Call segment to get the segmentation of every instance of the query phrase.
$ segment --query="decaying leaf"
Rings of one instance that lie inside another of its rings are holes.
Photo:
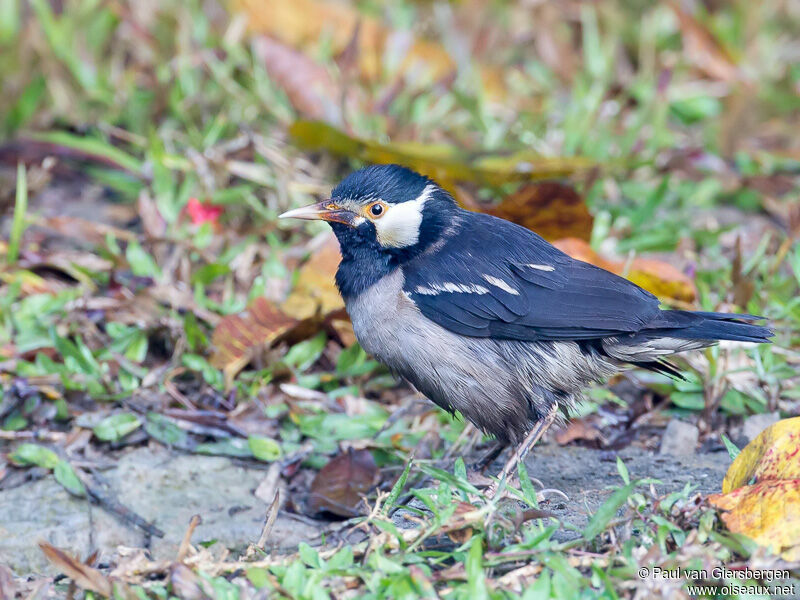
[[[726,494],[753,481],[759,482],[769,480],[800,479],[800,417],[778,421],[763,431],[743,449],[730,466],[723,481],[722,492]]]
[[[298,340],[315,335],[323,327],[334,332],[345,345],[355,342],[351,326],[344,310],[344,304],[335,285],[335,274],[341,257],[335,236],[331,232],[312,254],[311,258],[300,268],[296,284],[288,298],[278,307],[265,298],[257,298],[245,312],[223,318],[214,330],[212,341],[216,349],[210,363],[224,372],[226,385],[230,386],[235,376],[259,350],[270,345],[283,336],[291,333],[292,338]]]
[[[598,428],[591,422],[589,418],[582,418],[570,421],[566,427],[557,431],[555,435],[556,442],[560,445],[566,445],[573,441],[578,440],[594,441],[603,438]]]
[[[39,547],[53,566],[76,583],[81,588],[92,591],[106,597],[110,597],[112,593],[112,583],[101,572],[83,563],[59,549],[46,542],[40,541]]]
[[[636,258],[628,262],[610,260],[601,256],[590,247],[585,241],[574,238],[568,238],[554,242],[555,246],[572,257],[595,265],[623,276],[659,297],[665,299],[672,299],[688,303],[694,301],[697,293],[693,281],[686,275],[670,264],[657,260],[641,258]]]
[[[766,429],[745,447],[732,463],[723,482],[722,493],[709,496],[709,503],[722,511],[722,520],[731,531],[747,535],[760,545],[769,546],[787,560],[800,560],[800,458],[800,416],[779,421]]]
[[[298,145],[309,150],[327,150],[335,154],[373,163],[399,163],[435,179],[444,185],[454,182],[471,182],[483,185],[496,185],[516,181],[529,181],[560,178],[589,168],[595,165],[593,161],[580,157],[545,157],[533,152],[525,151],[507,155],[495,155],[476,153],[468,153],[453,145],[412,142],[383,143],[354,137],[321,121],[309,121],[299,120],[290,127],[290,133]]]
[[[356,516],[363,496],[378,483],[379,472],[371,452],[365,449],[357,450],[349,448],[347,452],[338,455],[325,465],[317,474],[311,484],[308,508],[311,513],[326,511],[344,517]]]
[[[497,206],[488,211],[492,215],[511,221],[530,229],[548,240],[553,240],[569,237],[589,241],[593,225],[593,218],[586,205],[573,187],[558,182],[548,181],[524,185],[514,193],[508,196]]]
[[[725,494],[716,494],[709,497],[709,504],[722,511],[721,518],[730,531],[746,535],[762,546],[770,547],[783,558],[790,561],[800,560],[800,479],[786,479],[782,480],[765,480],[753,485],[747,485]]]
[[[234,377],[251,359],[257,350],[271,343],[296,325],[297,321],[272,305],[266,298],[260,297],[255,299],[245,312],[223,318],[213,332],[212,342],[216,350],[210,361],[213,366],[222,370],[225,376],[226,384],[230,385]]]

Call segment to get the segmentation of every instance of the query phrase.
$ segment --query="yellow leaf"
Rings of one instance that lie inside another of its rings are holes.
[[[774,552],[780,553],[785,560],[793,560],[800,556],[800,479],[785,479],[783,480],[765,480],[755,484],[745,486],[725,494],[716,494],[709,497],[710,504],[716,508],[722,510],[721,518],[730,531],[746,535],[762,546],[771,547]]]
[[[758,482],[769,480],[800,479],[800,417],[780,420],[763,431],[743,449],[730,466],[723,482],[722,491],[728,493],[747,484],[754,479]]]
[[[514,181],[528,181],[559,178],[596,166],[593,161],[580,157],[544,157],[529,151],[505,155],[494,155],[466,152],[455,146],[415,142],[383,143],[354,137],[321,121],[298,120],[290,127],[290,133],[298,145],[309,150],[327,150],[335,154],[372,163],[396,163],[404,165],[441,182],[459,181],[494,186]]]
[[[281,306],[281,310],[286,314],[297,319],[306,319],[318,316],[325,317],[331,313],[344,308],[344,303],[335,284],[335,275],[341,256],[338,243],[332,232],[322,245],[300,269],[296,283],[291,294]]]

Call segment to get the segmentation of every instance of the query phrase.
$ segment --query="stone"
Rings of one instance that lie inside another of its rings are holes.
[[[696,426],[677,419],[672,419],[667,425],[663,434],[659,453],[663,455],[680,456],[691,455],[695,453],[699,437],[699,430]]]
[[[777,411],[772,413],[764,413],[749,416],[744,420],[741,431],[741,435],[745,438],[745,442],[748,443],[754,439],[766,428],[780,420],[780,416]]]
[[[163,531],[165,537],[147,540],[144,532],[84,499],[72,497],[51,476],[0,492],[0,560],[18,574],[55,574],[36,544],[42,539],[85,560],[94,549],[100,549],[100,562],[112,562],[118,546],[149,548],[152,558],[157,560],[174,558],[192,516],[199,515],[202,520],[191,537],[194,544],[213,541],[237,553],[258,540],[266,518],[267,504],[253,494],[266,472],[255,464],[251,467],[224,457],[183,454],[158,447],[136,449],[121,456],[116,467],[102,474],[111,491],[120,502]],[[325,522],[315,526],[280,513],[267,542],[267,549],[284,550],[294,549],[301,541],[314,542]]]

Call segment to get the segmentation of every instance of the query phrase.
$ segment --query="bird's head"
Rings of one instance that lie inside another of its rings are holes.
[[[329,222],[341,245],[343,254],[362,248],[390,255],[401,261],[416,255],[435,242],[454,219],[458,209],[452,197],[432,180],[400,165],[372,165],[352,173],[333,189],[330,199],[283,213],[280,218],[321,219]]]

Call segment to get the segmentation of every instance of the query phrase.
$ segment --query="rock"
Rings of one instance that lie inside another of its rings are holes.
[[[663,434],[660,450],[661,455],[683,456],[694,454],[697,446],[699,435],[699,431],[697,427],[689,423],[676,419],[672,419],[668,424]]]
[[[118,546],[149,547],[153,560],[174,558],[192,515],[200,515],[202,522],[195,530],[192,540],[194,544],[216,540],[219,545],[239,552],[258,539],[266,518],[267,505],[253,494],[266,472],[262,468],[242,466],[224,457],[179,454],[162,448],[140,448],[121,456],[116,468],[102,474],[110,489],[120,502],[165,532],[165,537],[147,540],[143,531],[122,522],[114,515],[82,499],[72,497],[51,477],[0,492],[0,557],[17,574],[55,574],[36,544],[41,539],[84,559],[95,549],[100,549],[100,562],[112,560]],[[267,549],[293,549],[302,541],[312,541],[318,537],[322,524],[316,527],[279,514],[267,543]]]
[[[780,420],[780,416],[778,412],[772,413],[767,413],[752,415],[746,418],[743,423],[741,431],[741,435],[745,438],[746,444],[754,439],[766,428]]]
[[[696,487],[696,491],[703,494],[718,492],[730,461],[727,452],[700,453],[689,456],[660,456],[631,445],[616,454],[577,446],[537,445],[527,456],[525,462],[529,475],[541,481],[544,488],[554,488],[566,493],[570,501],[565,501],[557,496],[549,495],[547,501],[541,503],[541,508],[555,513],[558,519],[577,527],[577,531],[563,529],[555,534],[556,541],[567,541],[580,536],[580,532],[601,505],[623,482],[616,465],[617,456],[623,459],[632,480],[648,477],[659,479],[663,484],[655,484],[656,492],[662,494],[681,490],[687,482]]]

